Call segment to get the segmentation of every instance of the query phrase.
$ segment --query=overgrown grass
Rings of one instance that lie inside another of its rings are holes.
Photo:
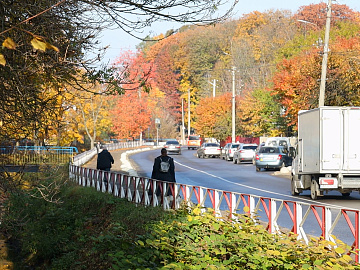
[[[261,226],[256,224],[245,215],[240,215],[237,222],[215,217],[210,208],[208,212],[197,207],[165,212],[159,208],[138,206],[125,200],[101,193],[92,188],[79,187],[67,181],[57,185],[59,193],[55,193],[53,203],[40,197],[39,188],[24,191],[14,192],[9,199],[6,212],[1,223],[1,229],[8,237],[14,252],[10,254],[15,263],[14,269],[76,269],[359,269],[347,254],[349,247],[339,242],[336,249],[333,243],[314,239],[309,246],[297,240],[294,235],[271,235]]]

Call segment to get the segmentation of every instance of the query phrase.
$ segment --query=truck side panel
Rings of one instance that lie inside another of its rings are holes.
[[[321,115],[320,124],[321,128],[320,133],[320,152],[321,172],[334,171],[339,172],[337,171],[341,170],[343,157],[343,117],[341,108],[320,108]]]

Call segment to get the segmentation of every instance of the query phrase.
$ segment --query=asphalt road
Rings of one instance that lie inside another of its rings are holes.
[[[201,186],[222,190],[250,194],[265,197],[269,197],[283,200],[300,201],[314,204],[330,206],[339,206],[343,208],[347,208],[360,209],[360,194],[357,192],[352,192],[350,197],[343,197],[339,192],[333,191],[315,201],[310,199],[310,191],[305,191],[299,196],[292,196],[290,189],[290,174],[285,174],[281,175],[278,171],[266,171],[256,172],[255,167],[252,163],[247,163],[237,164],[217,158],[212,158],[200,159],[196,157],[196,150],[189,150],[184,147],[181,155],[171,154],[174,159],[176,168],[176,182],[190,185]],[[130,156],[134,166],[139,176],[150,177],[154,160],[160,153],[160,149],[146,151],[134,154]]]
[[[325,206],[332,208],[340,207],[344,209],[360,209],[360,194],[356,192],[351,193],[350,197],[344,197],[339,193],[334,191],[323,197],[315,201],[310,199],[310,191],[305,191],[299,196],[292,196],[290,189],[290,174],[276,175],[279,171],[266,171],[256,172],[255,167],[252,163],[233,164],[232,162],[227,161],[216,158],[201,159],[196,157],[196,151],[184,148],[181,155],[171,155],[174,159],[175,163],[176,181],[183,184],[206,187],[208,188],[253,195],[268,198],[278,199],[284,201],[297,201],[314,205]],[[150,178],[154,159],[160,154],[160,149],[134,153],[129,156],[133,166],[139,176]],[[341,217],[332,234],[337,236],[341,240],[350,245],[353,243],[354,239],[344,218],[345,217]],[[321,232],[319,224],[313,214],[310,214],[303,226],[306,234],[320,236]],[[285,228],[290,228],[294,225],[287,214],[281,214],[277,221],[279,226]],[[335,210],[331,213],[333,222],[339,211]],[[266,220],[265,213],[258,213],[261,220]],[[355,224],[354,217],[352,216],[352,223]],[[319,211],[320,219],[322,214]]]

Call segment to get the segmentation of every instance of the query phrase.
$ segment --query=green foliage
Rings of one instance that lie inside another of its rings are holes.
[[[14,252],[18,256],[12,259],[16,261],[21,260],[21,264],[34,267],[38,269],[50,267],[54,269],[109,269],[111,264],[110,253],[123,251],[132,253],[133,239],[145,232],[147,222],[162,219],[165,214],[160,208],[143,208],[111,195],[98,192],[92,188],[85,188],[68,184],[62,186],[61,191],[57,196],[62,198],[56,203],[50,202],[41,197],[37,189],[29,191],[15,193],[10,196],[1,225],[2,232],[9,236],[9,242],[18,243],[20,251]],[[16,248],[12,246],[10,250]]]
[[[212,209],[208,209],[204,214],[199,214],[203,211],[199,208],[193,208],[190,213],[185,209],[178,212],[174,219],[168,222],[161,222],[154,225],[150,233],[137,242],[138,246],[142,247],[145,253],[151,250],[152,254],[147,253],[148,259],[155,258],[163,265],[163,269],[287,269],[360,269],[359,267],[350,263],[351,259],[346,253],[349,247],[339,241],[337,249],[329,249],[335,244],[324,240],[314,239],[309,245],[297,240],[295,235],[275,234],[269,234],[263,226],[255,224],[252,219],[244,215],[237,216],[237,222],[224,218],[214,217]],[[142,267],[152,267],[148,263]]]
[[[18,258],[25,258],[22,262],[23,266],[40,269],[208,269],[360,269],[359,266],[355,266],[347,254],[349,247],[340,242],[334,248],[334,243],[313,238],[309,245],[297,240],[295,235],[277,234],[269,234],[263,226],[257,224],[246,215],[238,215],[235,220],[213,216],[213,209],[190,208],[184,207],[175,212],[164,212],[161,208],[143,207],[98,191],[92,188],[85,188],[66,183],[57,196],[62,198],[56,203],[51,203],[43,199],[36,198],[38,191],[23,192],[12,195],[8,202],[1,226],[2,231],[18,242]]]

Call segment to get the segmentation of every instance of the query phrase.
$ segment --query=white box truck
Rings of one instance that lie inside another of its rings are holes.
[[[310,190],[312,199],[314,200],[332,190],[339,191],[344,196],[349,196],[352,191],[360,191],[360,107],[331,107],[326,106],[310,110],[298,112],[298,137],[296,155],[293,160],[292,167],[291,191],[292,195],[298,195],[304,190]]]

